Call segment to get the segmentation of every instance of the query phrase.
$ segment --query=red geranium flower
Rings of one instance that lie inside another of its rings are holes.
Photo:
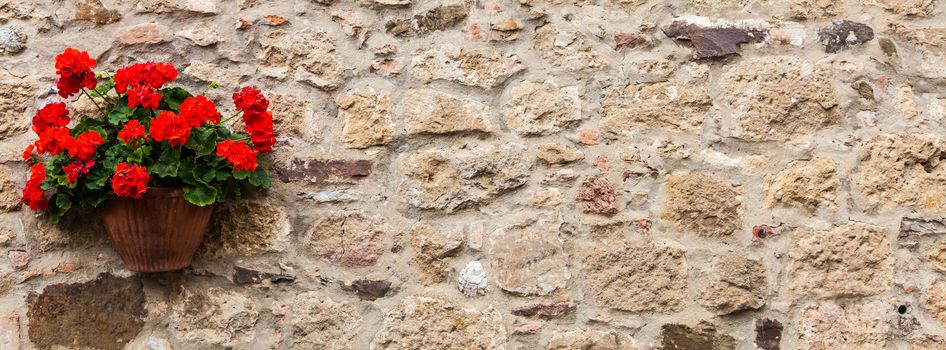
[[[122,130],[118,132],[118,137],[126,143],[130,143],[134,140],[139,138],[143,138],[145,133],[145,127],[139,124],[139,120],[131,120],[125,124]]]
[[[91,59],[87,52],[78,50],[71,48],[66,48],[62,53],[56,56],[55,63],[56,73],[59,77],[56,82],[59,95],[63,98],[67,98],[79,92],[83,86],[88,89],[94,89],[96,85],[95,75],[91,69],[96,64],[95,60]]]
[[[34,145],[33,144],[29,144],[26,148],[22,154],[22,158],[23,160],[27,160],[31,158],[34,149]]]
[[[197,96],[188,98],[181,103],[179,115],[187,120],[189,125],[192,127],[199,127],[209,121],[217,125],[221,119],[221,115],[217,110],[213,102],[202,95]]]
[[[90,171],[91,167],[95,165],[95,161],[90,160],[86,161],[78,161],[68,164],[61,169],[66,173],[67,177],[67,183],[74,184],[80,176],[87,174]]]
[[[163,96],[159,93],[155,92],[153,88],[149,86],[140,86],[128,92],[128,106],[131,108],[135,108],[139,106],[150,109],[157,109]]]
[[[32,119],[32,128],[37,135],[41,135],[50,129],[54,128],[65,127],[70,121],[65,103],[61,102],[57,102],[48,104],[41,108]]]
[[[249,134],[252,141],[254,149],[262,153],[267,153],[272,151],[272,147],[276,142],[273,126],[272,114],[268,112],[256,113],[248,113],[244,112],[243,116],[244,124],[244,130]]]
[[[258,167],[257,160],[257,155],[246,143],[232,140],[225,140],[217,144],[216,153],[219,156],[225,159],[232,164],[235,170],[240,170],[253,171]]]
[[[232,95],[235,107],[245,113],[261,113],[266,111],[269,105],[269,101],[262,94],[260,90],[249,87],[245,87],[240,91]]]
[[[159,89],[165,84],[176,79],[178,73],[172,63],[165,63],[145,62],[124,67],[117,70],[114,78],[116,91],[120,93],[125,93],[128,88],[148,87],[155,89]]]
[[[46,210],[48,207],[48,199],[45,198],[45,194],[41,186],[45,179],[46,178],[45,167],[43,163],[36,163],[30,169],[31,173],[23,192],[22,202],[34,210]]]
[[[125,163],[120,163],[116,165],[115,173],[112,178],[112,189],[118,196],[136,199],[140,198],[147,191],[147,184],[150,178],[145,167],[136,164],[132,165]]]
[[[68,148],[68,153],[72,156],[80,160],[89,160],[97,149],[97,147],[105,142],[101,135],[97,131],[89,130],[81,134],[72,142]]]
[[[40,154],[48,153],[52,155],[58,155],[64,150],[69,149],[76,140],[70,135],[69,130],[63,127],[48,129],[47,131],[40,135],[40,138],[34,143],[37,153]]]
[[[151,121],[150,130],[150,134],[153,139],[160,142],[165,140],[172,146],[177,146],[185,144],[190,135],[190,126],[187,121],[174,113],[169,111],[162,111],[156,118]]]

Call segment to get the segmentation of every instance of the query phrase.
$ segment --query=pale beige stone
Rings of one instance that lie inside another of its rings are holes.
[[[405,298],[393,309],[385,313],[381,327],[372,340],[370,350],[420,349],[464,350],[469,349],[500,350],[505,349],[506,333],[501,313],[490,306],[482,311],[461,306],[440,298],[421,296],[410,296]]]
[[[746,310],[759,309],[766,303],[766,297],[768,293],[768,286],[765,268],[761,261],[741,254],[732,253],[719,257],[714,263],[714,267],[708,280],[704,281],[700,289],[699,298],[700,304],[717,314],[724,315]]]
[[[833,75],[831,66],[826,63],[814,63],[786,56],[748,58],[724,73],[720,83],[722,108],[730,110],[729,117],[733,122],[732,135],[752,141],[784,140],[803,134],[809,134],[840,122],[839,98],[833,84]]]
[[[637,313],[644,312],[669,313],[681,310],[687,297],[688,283],[688,268],[683,247],[675,243],[662,243],[651,241],[609,244],[594,248],[585,256],[583,273],[585,294],[590,296],[598,306]]]
[[[560,189],[556,188],[546,188],[535,192],[528,197],[527,204],[528,206],[538,208],[553,208],[562,204],[565,199],[564,195]]]
[[[923,208],[931,210],[943,210],[946,206],[946,166],[940,162],[945,156],[946,146],[938,135],[919,133],[898,133],[896,134],[881,134],[863,140],[861,146],[859,170],[853,177],[856,192],[865,199],[870,209],[888,209],[898,206],[905,206]]]
[[[841,185],[837,175],[837,164],[833,160],[822,158],[817,158],[810,160],[796,160],[791,162],[782,170],[778,173],[766,176],[764,182],[766,206],[770,208],[780,206],[799,208],[812,212],[816,211],[819,207],[825,207],[833,210],[837,208],[835,203],[838,190]]]
[[[536,153],[537,158],[541,161],[549,165],[570,163],[584,159],[584,153],[575,147],[567,144],[552,142],[554,143],[545,143],[538,146]]]
[[[270,106],[269,111],[273,114],[274,127],[277,137],[282,137],[290,135],[298,136],[308,141],[314,141],[318,135],[318,130],[321,130],[320,126],[317,122],[312,100],[292,94],[287,94],[272,92],[263,93],[270,101]]]
[[[811,19],[815,18],[836,16],[842,10],[841,6],[843,2],[836,0],[790,0],[790,13],[792,17],[806,19]]]
[[[927,264],[942,272],[946,272],[946,240],[941,240],[929,243],[924,251],[923,258]]]
[[[281,80],[288,78],[311,85],[322,90],[329,91],[336,89],[344,82],[345,75],[344,66],[336,47],[335,41],[325,32],[317,32],[310,29],[305,29],[295,32],[289,32],[285,30],[278,30],[267,32],[260,37],[259,42],[262,47],[262,55],[259,63],[260,73],[266,76]]]
[[[339,266],[353,267],[370,266],[376,264],[385,251],[385,238],[388,228],[384,220],[380,217],[372,217],[357,211],[333,211],[316,215],[317,219],[303,239],[302,243],[306,250],[319,257]]]
[[[601,128],[606,132],[616,135],[620,135],[636,129],[661,128],[679,132],[697,132],[708,114],[712,101],[705,88],[699,85],[666,82],[661,83],[616,85],[606,91],[602,105],[602,113]]]
[[[424,49],[420,49],[413,52],[411,76],[415,79],[424,82],[430,82],[436,80],[446,80],[453,81],[466,86],[473,86],[488,89],[498,86],[511,76],[525,68],[520,62],[519,57],[513,54],[507,54],[495,49],[487,48],[478,48],[448,44],[436,44]]]
[[[495,280],[502,290],[521,296],[537,295],[546,295],[565,287],[570,276],[567,268],[568,262],[560,233],[562,225],[561,219],[555,215],[545,215],[521,224],[494,231],[488,236],[488,252],[492,259],[494,270],[498,273]]]
[[[364,89],[352,90],[338,97],[336,103],[338,107],[340,116],[344,121],[342,132],[342,141],[354,148],[364,148],[387,144],[393,140],[393,114],[391,108],[391,100],[389,96],[370,87],[369,87]]]
[[[891,22],[888,26],[890,32],[895,35],[897,39],[896,44],[892,44],[892,49],[902,61],[901,65],[903,70],[902,74],[909,74],[931,78],[946,78],[946,27],[940,26],[918,26],[914,25],[908,26],[900,22]]]
[[[579,91],[574,87],[567,87],[561,88],[551,82],[522,81],[511,86],[507,91],[508,98],[504,105],[504,120],[508,127],[521,136],[537,136],[554,134],[577,126],[583,118],[582,105]]]
[[[490,133],[493,128],[489,120],[489,107],[482,103],[471,99],[458,97],[430,89],[412,89],[407,91],[403,97],[403,115],[406,128],[408,134],[443,134],[473,131]]]
[[[291,227],[287,213],[285,208],[271,201],[247,201],[240,203],[235,202],[216,206],[210,228],[202,244],[201,255],[223,256],[256,254],[268,252],[282,251],[287,247]]]
[[[638,348],[632,338],[619,336],[618,332],[613,330],[605,331],[601,331],[585,329],[570,330],[572,331],[557,332],[553,333],[548,344],[547,350],[575,350],[579,349],[596,350],[637,350]]]
[[[886,345],[890,336],[890,311],[894,307],[879,301],[851,304],[843,308],[833,303],[825,303],[809,307],[802,312],[797,325],[797,341],[796,346],[801,349],[820,349],[824,350],[837,349],[887,349]]]
[[[687,232],[704,237],[719,237],[728,236],[742,227],[742,223],[740,211],[742,190],[736,187],[722,179],[698,173],[688,173],[668,176],[666,184],[666,197],[661,213],[661,218],[674,224]]]
[[[876,6],[897,14],[920,16],[925,16],[931,14],[933,9],[934,0],[861,0],[861,3],[866,6]]]
[[[245,295],[232,290],[228,290],[218,287],[207,288],[203,286],[194,285],[182,287],[172,295],[169,316],[171,332],[177,339],[201,348],[219,348],[247,346],[252,339],[252,330],[260,318],[259,306],[251,299]]]
[[[354,304],[344,301],[339,302],[313,291],[300,294],[294,298],[292,305],[289,309],[288,322],[291,326],[290,347],[296,349],[346,350],[355,349],[354,340],[364,328],[361,312]]]
[[[4,167],[0,167],[0,212],[10,212],[18,209],[21,207],[22,189],[14,183],[14,179],[10,175],[8,170]]]
[[[217,43],[223,40],[222,36],[212,27],[206,26],[196,26],[174,32],[176,37],[177,36],[188,40],[199,46],[209,46]]]
[[[215,64],[198,61],[192,61],[183,71],[184,74],[204,82],[215,82],[226,87],[234,87],[239,86],[242,76],[241,72],[231,69],[221,67]]]
[[[821,298],[860,297],[880,294],[892,287],[893,260],[890,244],[882,227],[861,223],[850,223],[828,230],[812,230],[800,229],[792,233],[792,245],[789,252],[791,262],[789,270],[790,286],[795,298],[800,299],[807,297]]]
[[[35,81],[28,77],[19,77],[15,76],[4,69],[0,69],[0,139],[7,138],[24,132],[29,130],[29,120],[25,114],[28,107],[31,106],[34,92],[37,87]]]
[[[521,144],[507,144],[496,146],[482,144],[463,149],[449,148],[434,148],[402,155],[400,159],[400,169],[406,181],[400,185],[402,199],[412,206],[424,209],[434,209],[449,212],[476,206],[488,202],[502,193],[521,187],[532,174],[532,159],[522,156],[527,149]]]
[[[941,280],[937,280],[930,285],[923,294],[922,299],[924,305],[923,306],[933,317],[937,321],[943,326],[946,326],[946,281]]]
[[[553,24],[546,24],[536,29],[532,42],[532,47],[545,60],[554,67],[567,71],[580,71],[600,69],[609,66],[608,62],[592,48],[584,34],[578,31],[562,30]]]

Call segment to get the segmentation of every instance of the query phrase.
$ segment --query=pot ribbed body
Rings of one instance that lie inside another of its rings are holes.
[[[213,206],[199,207],[189,203],[184,199],[182,190],[177,188],[150,188],[140,199],[113,198],[106,201],[104,206],[100,212],[114,248],[129,270],[140,272],[155,272],[179,270],[191,264],[193,257],[208,227]]]

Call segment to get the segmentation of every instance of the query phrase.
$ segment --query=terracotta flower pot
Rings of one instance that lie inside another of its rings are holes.
[[[199,207],[189,203],[184,199],[182,190],[178,188],[151,188],[139,199],[113,198],[106,201],[100,213],[115,249],[129,270],[140,272],[155,272],[179,270],[191,264],[194,255],[208,227],[213,206]]]

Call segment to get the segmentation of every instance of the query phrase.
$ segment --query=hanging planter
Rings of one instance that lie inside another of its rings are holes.
[[[205,96],[207,90],[217,87],[215,82],[199,96],[182,88],[164,86],[177,78],[177,71],[172,63],[146,62],[123,67],[114,72],[92,72],[95,61],[85,52],[69,48],[56,57],[57,86],[60,97],[66,99],[81,93],[97,106],[97,113],[70,117],[65,102],[48,103],[34,115],[32,129],[40,137],[24,151],[23,157],[31,166],[22,201],[32,209],[46,212],[55,224],[75,206],[88,206],[98,209],[115,249],[129,270],[144,272],[170,271],[188,267],[208,227],[214,204],[229,198],[240,198],[247,190],[269,188],[269,175],[258,163],[275,145],[272,116],[267,110],[270,102],[257,90],[246,86],[232,96],[237,112],[224,120],[213,102]],[[243,131],[230,130],[236,116],[243,122]]]

